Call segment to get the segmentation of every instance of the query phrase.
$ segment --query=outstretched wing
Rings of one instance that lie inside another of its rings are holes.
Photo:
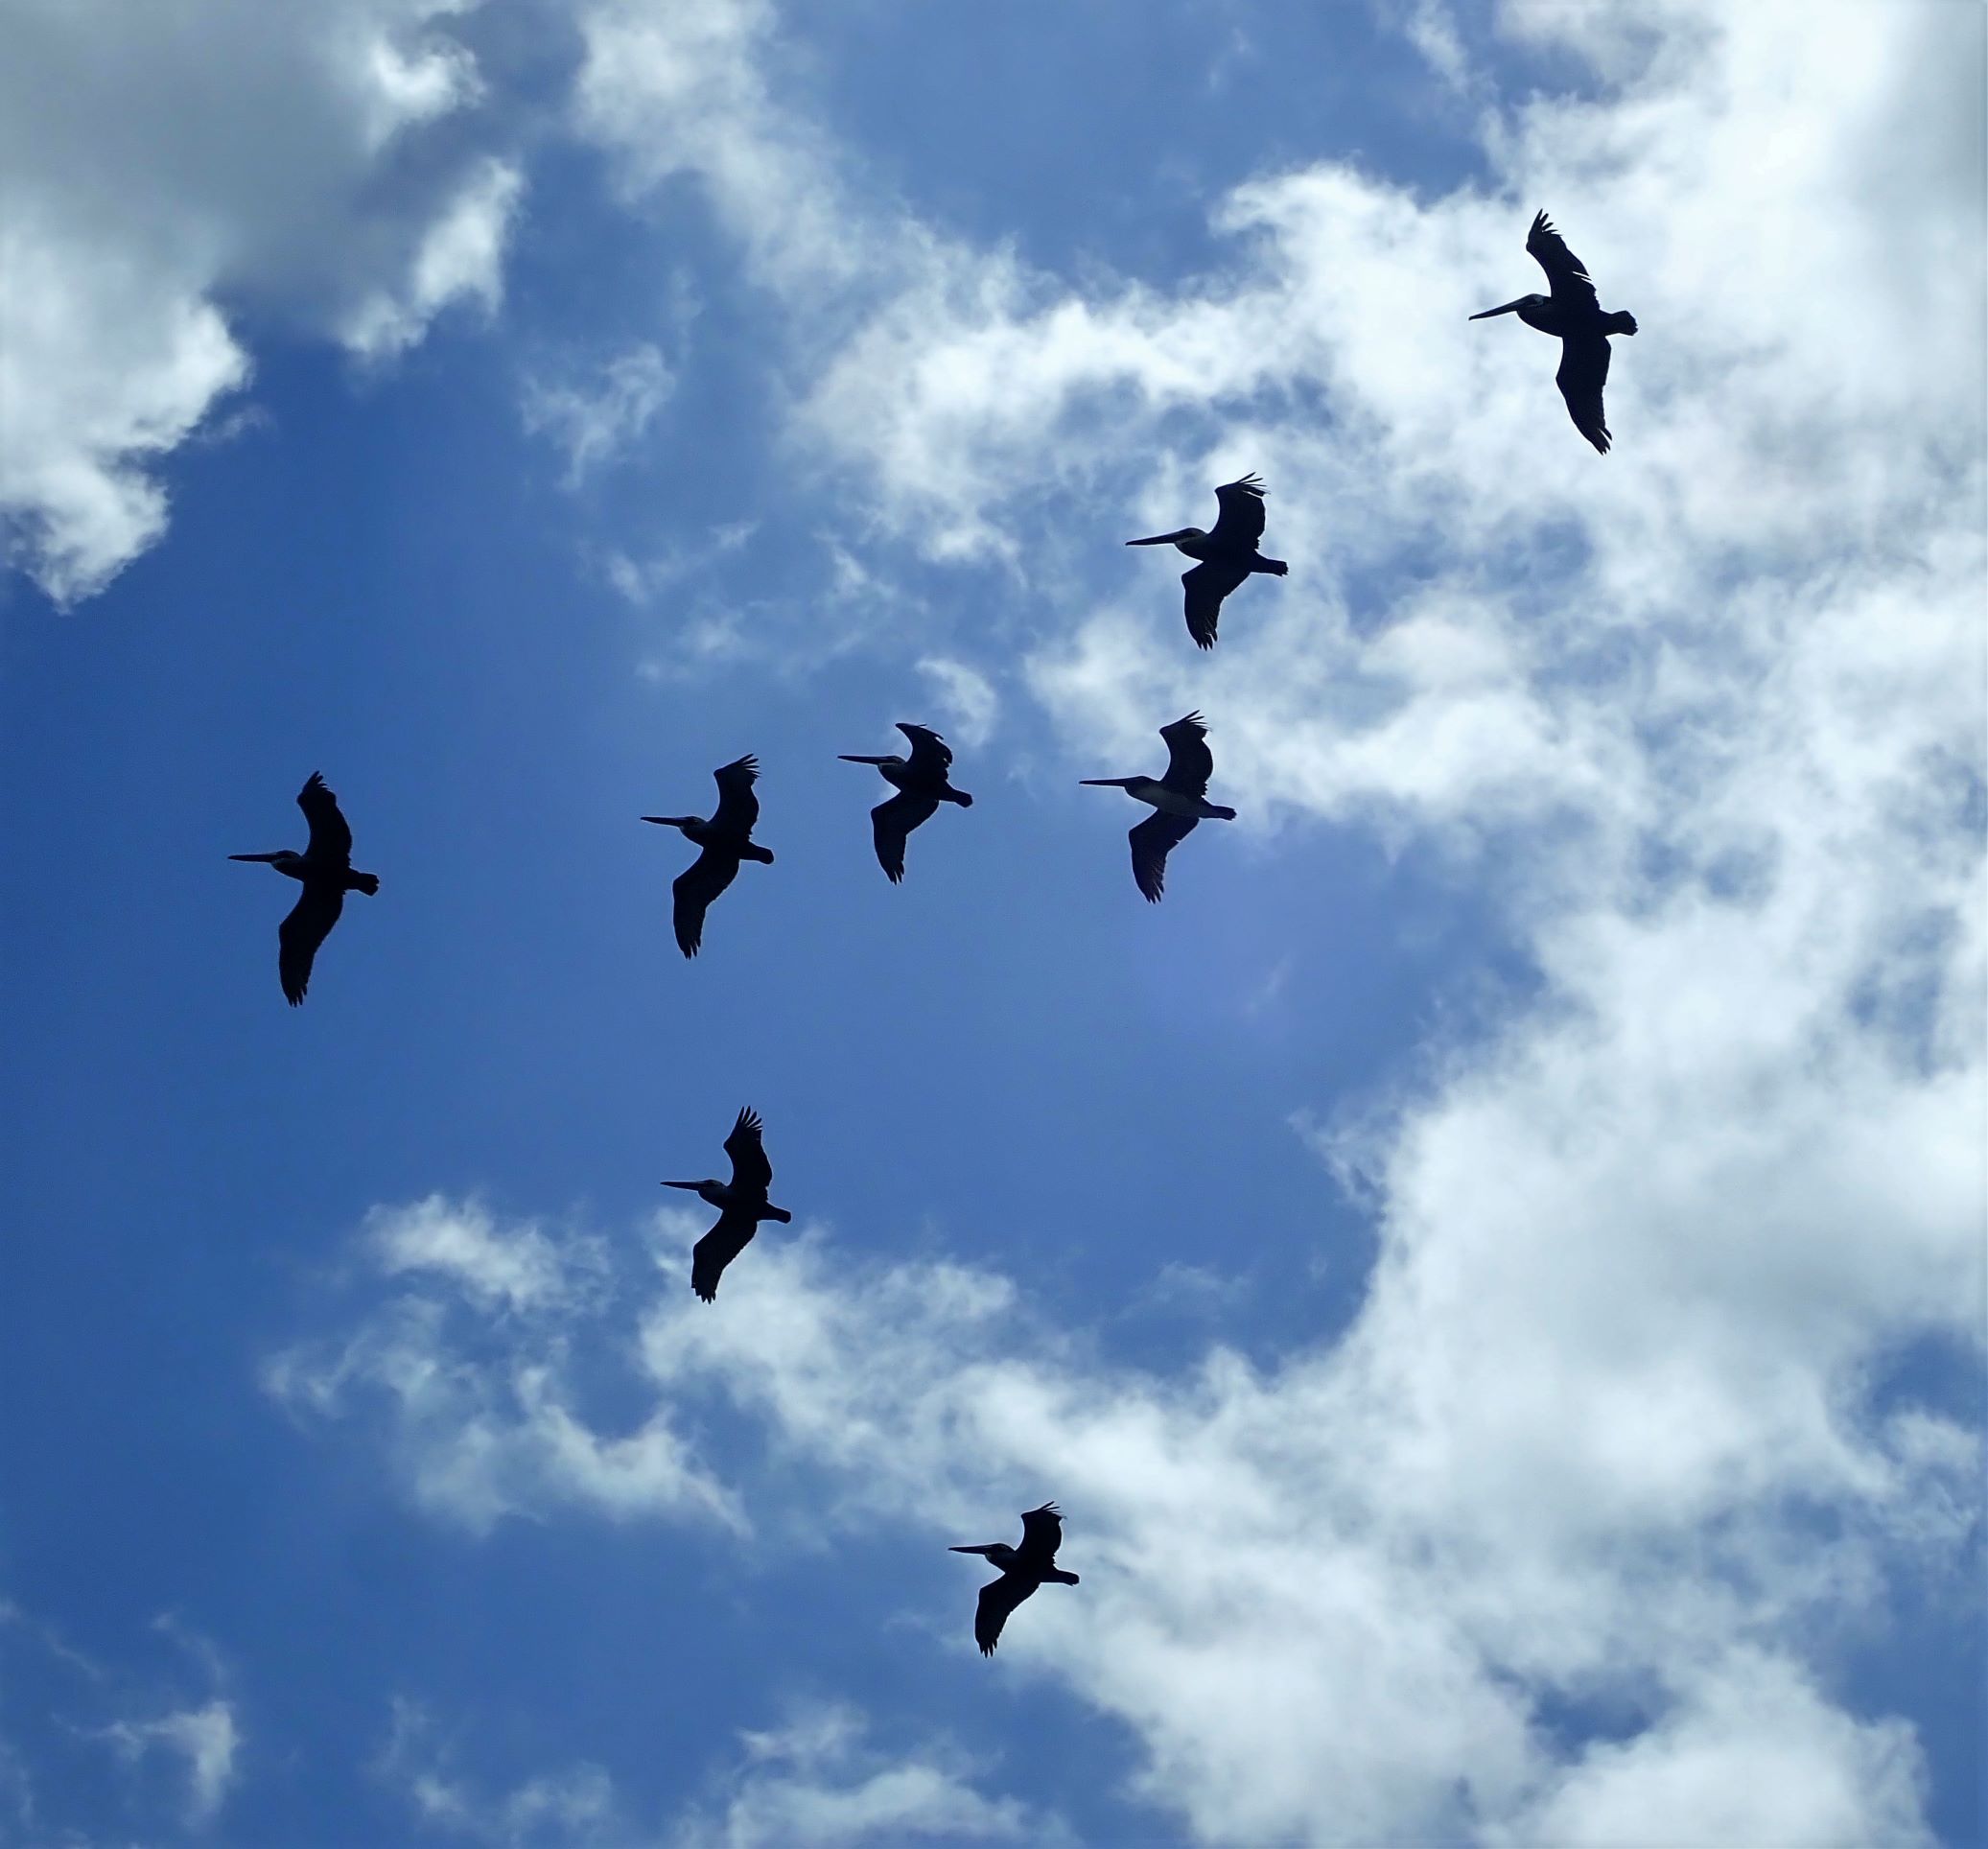
[[[713,773],[719,791],[719,801],[712,821],[714,829],[742,836],[748,834],[760,815],[760,805],[753,788],[760,773],[756,755],[747,755]]]
[[[1250,573],[1247,564],[1237,564],[1226,558],[1202,562],[1182,574],[1185,619],[1191,636],[1199,647],[1209,650],[1215,644],[1221,607],[1226,597],[1243,583]]]
[[[335,794],[325,784],[320,773],[314,772],[295,799],[309,824],[309,835],[306,853],[311,859],[349,863],[353,843],[351,831],[339,807]]]
[[[982,1587],[975,1612],[974,1638],[983,1655],[993,1655],[1008,1616],[1036,1590],[1036,1581],[1017,1575],[1006,1574]]]
[[[285,997],[292,1007],[300,1005],[305,997],[316,953],[342,913],[343,892],[324,882],[314,880],[305,884],[301,895],[279,927],[279,978]]]
[[[762,1145],[762,1121],[757,1112],[749,1109],[741,1109],[723,1147],[733,1165],[732,1184],[735,1190],[763,1192],[771,1184],[772,1170]]]
[[[1158,812],[1129,831],[1134,875],[1139,890],[1149,902],[1158,903],[1162,899],[1166,858],[1172,848],[1193,831],[1198,819]]]
[[[1547,274],[1553,299],[1566,305],[1594,309],[1598,307],[1597,293],[1582,262],[1573,254],[1543,211],[1539,212],[1532,223],[1526,246]]]
[[[712,901],[732,883],[739,868],[738,856],[707,845],[693,863],[672,884],[675,937],[684,955],[693,958],[699,951],[706,911]]]
[[[942,783],[953,761],[953,753],[937,733],[924,726],[900,721],[897,727],[909,740],[911,749],[906,768],[914,778]]]
[[[721,1275],[754,1238],[757,1224],[751,1216],[727,1212],[693,1248],[691,1280],[693,1292],[706,1302],[713,1301]]]
[[[1181,795],[1199,798],[1204,796],[1212,770],[1212,755],[1205,742],[1206,727],[1200,713],[1194,712],[1160,729],[1159,736],[1168,743],[1170,765],[1160,781],[1166,788]]]
[[[1566,338],[1562,339],[1562,360],[1555,378],[1575,425],[1600,453],[1608,453],[1612,439],[1604,419],[1603,389],[1610,365],[1610,347],[1607,339],[1599,333]]]
[[[1023,1540],[1017,1553],[1038,1570],[1051,1566],[1062,1541],[1062,1525],[1060,1513],[1054,1502],[1050,1500],[1038,1509],[1022,1513]]]
[[[1266,515],[1263,501],[1266,491],[1258,479],[1252,474],[1217,488],[1215,492],[1220,511],[1216,525],[1209,536],[1212,545],[1223,550],[1253,550],[1265,528]]]
[[[930,818],[938,807],[936,800],[900,792],[874,807],[871,812],[876,852],[880,865],[893,884],[901,881],[904,874],[905,846],[909,832]]]

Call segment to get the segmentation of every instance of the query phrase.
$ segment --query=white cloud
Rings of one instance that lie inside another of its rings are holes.
[[[644,341],[632,346],[598,368],[598,384],[549,384],[533,377],[526,382],[522,414],[527,431],[550,437],[567,456],[567,486],[577,487],[591,471],[612,460],[638,443],[675,388],[675,377],[657,347]]]
[[[418,1704],[398,1698],[393,1702],[391,1735],[376,1767],[380,1776],[399,1789],[425,1829],[501,1845],[503,1849],[535,1843],[629,1843],[635,1840],[624,1819],[613,1780],[601,1767],[584,1762],[550,1772],[529,1775],[506,1790],[492,1792],[456,1769],[448,1743],[436,1741],[433,1718]]]
[[[236,1777],[236,1757],[242,1742],[230,1701],[214,1699],[199,1707],[175,1711],[151,1720],[116,1721],[103,1730],[103,1736],[127,1759],[135,1761],[156,1748],[181,1757],[185,1763],[187,1819],[196,1826],[206,1824],[216,1816]]]
[[[8,555],[63,606],[91,596],[164,531],[167,503],[156,465],[250,376],[239,323],[255,316],[338,339],[375,358],[405,348],[452,302],[496,303],[502,243],[514,213],[521,178],[509,161],[423,140],[434,125],[468,112],[482,97],[475,63],[448,28],[475,0],[331,0],[310,8],[269,7],[256,0],[203,0],[134,10],[97,0],[7,0],[0,8],[9,48],[0,78],[0,513],[11,525]]]
[[[918,662],[918,670],[931,682],[960,746],[977,750],[990,742],[998,719],[1001,702],[994,684],[985,673],[962,661],[930,654]]]

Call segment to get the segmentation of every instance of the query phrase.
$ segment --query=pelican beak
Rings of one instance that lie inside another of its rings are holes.
[[[1128,780],[1122,779],[1090,779],[1088,780],[1079,780],[1081,785],[1088,786],[1126,787]]]
[[[976,1546],[950,1546],[948,1551],[984,1556],[989,1553],[990,1549],[988,1545],[978,1545]]]
[[[1519,298],[1499,307],[1471,316],[1467,319],[1474,320],[1493,317],[1513,311],[1520,306],[1525,298]]]
[[[668,1187],[695,1192],[701,1184],[694,1181],[665,1181],[660,1183]]]
[[[859,756],[844,754],[838,754],[838,761],[869,765],[880,765],[888,761],[884,758],[877,756]]]
[[[272,863],[281,857],[280,853],[271,853],[232,854],[227,856],[231,861],[258,863]]]
[[[1175,532],[1136,539],[1125,543],[1131,546],[1146,546],[1171,544],[1178,540],[1185,529],[1177,529]]]

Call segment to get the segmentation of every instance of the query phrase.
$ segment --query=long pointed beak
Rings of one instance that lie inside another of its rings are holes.
[[[656,816],[646,815],[640,818],[643,822],[663,826],[680,827],[687,818],[665,816]]]
[[[886,761],[884,758],[877,756],[857,756],[838,753],[838,761],[869,765],[880,765]]]
[[[1493,309],[1470,316],[1467,319],[1474,320],[1493,317],[1516,310],[1525,298],[1519,298]]]
[[[985,1556],[990,1551],[989,1546],[985,1545],[975,1546],[951,1546],[947,1550],[959,1553]]]
[[[1128,546],[1145,546],[1170,544],[1175,542],[1185,529],[1178,529],[1174,532],[1126,541]]]
[[[282,856],[279,853],[272,853],[230,854],[228,857],[231,861],[260,863],[272,863]]]
[[[1091,786],[1126,787],[1127,779],[1088,779],[1089,780],[1079,780],[1081,785]]]
[[[668,1187],[695,1192],[701,1184],[694,1181],[665,1181],[660,1183]]]

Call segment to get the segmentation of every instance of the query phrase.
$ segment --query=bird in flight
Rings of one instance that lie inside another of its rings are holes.
[[[1474,321],[1514,312],[1527,326],[1560,339],[1563,352],[1555,380],[1576,427],[1600,453],[1606,454],[1613,442],[1604,416],[1603,390],[1610,367],[1610,334],[1635,335],[1639,330],[1635,317],[1626,312],[1603,312],[1583,263],[1574,255],[1542,210],[1531,225],[1526,247],[1547,273],[1551,295],[1529,294],[1468,317]]]
[[[760,774],[757,758],[749,754],[713,772],[720,796],[715,810],[709,819],[692,816],[643,816],[643,821],[676,828],[701,850],[700,856],[672,883],[675,937],[685,957],[698,955],[707,907],[734,881],[742,859],[772,865],[774,854],[749,838],[760,808],[753,787]]]
[[[1079,1576],[1058,1569],[1054,1560],[1062,1540],[1062,1518],[1053,1501],[1021,1515],[1023,1540],[1018,1548],[1004,1543],[951,1547],[948,1551],[984,1556],[1000,1571],[1000,1578],[982,1586],[976,1607],[973,1636],[983,1655],[993,1655],[1007,1617],[1043,1583],[1079,1584]]]
[[[897,722],[911,746],[909,757],[841,755],[841,761],[876,766],[898,793],[871,809],[876,855],[892,883],[902,881],[906,842],[909,833],[931,817],[942,801],[970,808],[972,796],[950,786],[947,777],[954,755],[939,734],[922,725]]]
[[[340,917],[345,891],[355,890],[371,897],[380,889],[377,876],[351,868],[352,833],[321,774],[314,772],[295,799],[309,825],[308,844],[302,854],[291,850],[229,855],[230,860],[269,864],[303,886],[295,904],[279,927],[279,979],[285,998],[293,1008],[304,1001],[316,951]]]
[[[693,1192],[720,1212],[719,1220],[693,1248],[691,1280],[694,1293],[706,1302],[713,1301],[721,1274],[754,1238],[759,1222],[791,1223],[792,1213],[768,1203],[772,1170],[761,1141],[762,1121],[755,1111],[742,1109],[723,1146],[733,1165],[730,1183],[713,1179],[664,1182],[662,1185]]]
[[[1235,809],[1207,802],[1205,792],[1212,770],[1212,757],[1205,741],[1206,725],[1197,711],[1158,730],[1169,748],[1169,765],[1163,776],[1080,780],[1085,785],[1120,787],[1136,800],[1154,807],[1157,812],[1129,831],[1133,869],[1139,891],[1152,903],[1162,899],[1166,855],[1204,818],[1233,820]]]
[[[1263,502],[1266,491],[1253,474],[1215,489],[1220,511],[1215,528],[1208,533],[1196,527],[1127,542],[1134,546],[1170,545],[1200,563],[1182,575],[1185,620],[1192,639],[1204,650],[1214,647],[1222,601],[1253,573],[1286,576],[1289,566],[1283,561],[1265,557],[1256,550],[1267,521]]]

